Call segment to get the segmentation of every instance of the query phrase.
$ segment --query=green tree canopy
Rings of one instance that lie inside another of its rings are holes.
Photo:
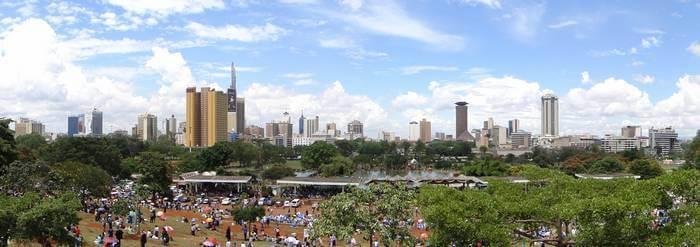
[[[325,142],[315,142],[304,150],[301,160],[302,166],[307,169],[312,169],[317,170],[322,164],[328,164],[332,162],[332,158],[338,153],[337,149],[332,145]]]
[[[19,156],[19,160],[29,161],[33,161],[37,159],[39,155],[41,149],[47,145],[46,141],[43,136],[36,133],[31,134],[23,135],[17,137],[16,140],[17,149]]]
[[[294,169],[283,165],[274,165],[262,171],[261,177],[265,179],[269,179],[273,180],[280,179],[284,177],[295,176]]]
[[[475,176],[503,176],[508,175],[509,165],[500,160],[489,157],[485,157],[478,160],[468,163],[463,167],[462,171],[464,175]]]
[[[46,149],[42,151],[41,158],[50,163],[59,163],[67,161],[73,161],[98,167],[103,169],[112,176],[117,176],[121,174],[121,162],[122,156],[118,147],[111,143],[111,137],[61,137],[49,145]]]
[[[44,195],[54,195],[59,193],[62,189],[61,185],[63,181],[60,175],[54,171],[43,161],[29,162],[15,161],[9,165],[0,168],[0,191],[6,192],[22,193],[35,192]]]
[[[337,155],[332,158],[331,163],[327,164],[323,164],[319,167],[319,171],[322,176],[330,177],[331,176],[345,176],[352,175],[355,170],[355,165],[351,159],[341,155]]]
[[[81,196],[87,196],[108,197],[111,191],[112,179],[104,170],[96,167],[71,161],[60,163],[52,166],[52,170],[58,174],[61,178],[62,183],[62,187]]]
[[[148,186],[151,191],[156,192],[165,193],[169,191],[169,186],[172,182],[171,176],[171,170],[169,165],[162,154],[149,152],[143,152],[135,159],[138,162],[136,170],[141,176],[138,181],[140,183]]]
[[[14,135],[14,131],[9,128],[9,124],[13,121],[10,119],[0,118],[0,168],[4,166],[8,165],[14,161],[17,157],[17,153],[15,140]]]
[[[383,185],[372,185],[368,190],[360,189],[353,189],[349,192],[341,193],[334,196],[320,205],[323,213],[313,225],[312,232],[313,237],[326,237],[334,234],[340,239],[348,239],[358,230],[366,240],[370,240],[373,233],[379,237],[384,246],[393,246],[397,243],[409,244],[414,240],[410,236],[408,228],[398,226],[412,216],[412,210],[415,203],[415,193],[401,184],[394,186],[381,184]]]
[[[644,179],[653,178],[662,175],[664,172],[663,168],[660,166],[656,160],[644,159],[638,159],[633,161],[629,164],[628,171],[633,174],[640,175]]]
[[[77,213],[81,206],[76,196],[71,193],[66,193],[56,197],[41,197],[37,194],[33,193],[28,193],[18,197],[10,197],[0,195],[0,219],[0,240],[7,246],[7,239],[14,239],[20,241],[36,241],[42,244],[49,242],[57,242],[60,244],[67,244],[72,243],[72,239],[65,227],[78,224],[79,220]]]

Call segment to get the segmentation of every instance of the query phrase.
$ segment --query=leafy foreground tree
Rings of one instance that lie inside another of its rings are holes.
[[[45,163],[41,161],[35,162],[28,162],[16,161],[8,165],[0,168],[0,190],[6,193],[21,194],[31,192],[36,192],[42,195],[56,195],[64,188],[61,186],[63,179],[58,173],[54,171]]]
[[[322,215],[313,225],[312,238],[319,238],[325,237],[335,234],[339,240],[348,240],[356,233],[361,235],[367,240],[371,240],[373,235],[378,236],[384,246],[393,246],[398,243],[402,245],[411,246],[413,239],[410,234],[409,228],[400,225],[412,217],[412,209],[415,202],[415,193],[402,184],[395,186],[381,184],[383,185],[371,185],[369,189],[353,189],[349,192],[341,193],[334,196],[329,200],[321,204]]]
[[[332,158],[338,153],[338,151],[335,146],[332,145],[325,142],[316,142],[304,149],[301,160],[302,166],[306,169],[318,169],[321,165],[325,164],[329,164],[332,162]]]
[[[9,124],[13,121],[10,119],[0,118],[0,168],[5,166],[13,162],[17,157],[17,153],[14,135],[14,131],[9,128]]]
[[[64,228],[73,224],[78,224],[79,220],[77,212],[80,208],[80,204],[78,198],[73,193],[66,193],[58,197],[41,197],[35,193],[27,193],[20,197],[0,196],[0,246],[8,246],[8,241],[11,240],[18,242],[36,242],[43,244],[50,242],[56,242],[60,244],[70,244],[74,240]]]
[[[431,228],[431,241],[438,246],[446,246],[452,243],[462,246],[474,245],[480,242],[484,245],[497,246],[510,246],[526,240],[545,243],[552,246],[565,246],[571,244],[583,246],[693,246],[700,244],[700,228],[697,223],[700,185],[700,171],[680,171],[664,175],[655,179],[645,180],[620,179],[610,180],[575,179],[555,171],[527,166],[520,175],[527,177],[531,182],[527,184],[516,184],[497,180],[489,181],[488,189],[460,191],[445,187],[430,186],[422,188],[418,199],[422,214]],[[650,213],[657,208],[670,210],[672,222],[664,226],[654,226],[653,222],[660,219]],[[543,229],[551,234],[541,235]],[[673,208],[672,199],[677,199]]]
[[[140,184],[147,185],[151,192],[165,193],[169,191],[169,187],[172,182],[170,175],[171,168],[161,153],[143,152],[134,160],[137,161],[136,170],[141,176],[138,181]]]

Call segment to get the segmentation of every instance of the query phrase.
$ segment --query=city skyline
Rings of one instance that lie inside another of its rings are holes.
[[[342,126],[356,119],[364,124],[366,136],[375,136],[384,129],[404,138],[408,136],[407,123],[425,118],[431,121],[433,132],[455,133],[454,102],[469,101],[469,130],[480,127],[480,122],[492,116],[503,127],[508,119],[520,119],[520,129],[540,134],[540,97],[548,92],[559,96],[560,108],[559,135],[618,133],[620,126],[639,125],[645,130],[651,127],[673,126],[682,137],[693,136],[699,127],[700,103],[692,96],[700,94],[700,45],[698,36],[685,34],[692,29],[677,23],[692,23],[699,16],[691,1],[637,4],[590,2],[580,12],[576,4],[543,2],[531,4],[502,1],[440,1],[432,2],[352,1],[282,1],[263,4],[252,1],[216,1],[207,2],[183,1],[170,6],[155,2],[150,5],[108,1],[103,4],[76,2],[20,3],[0,5],[0,55],[0,89],[7,93],[0,96],[0,116],[35,118],[45,124],[47,132],[67,132],[66,117],[97,107],[104,112],[103,127],[105,132],[133,127],[133,118],[143,112],[185,119],[184,88],[209,86],[225,92],[231,83],[231,60],[236,61],[238,97],[245,97],[247,125],[263,126],[284,111],[297,118],[303,109]],[[404,25],[402,29],[384,28]]]

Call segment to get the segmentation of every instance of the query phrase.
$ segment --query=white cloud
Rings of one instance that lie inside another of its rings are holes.
[[[277,0],[281,3],[288,4],[316,4],[320,1],[316,0]]]
[[[283,112],[290,112],[293,119],[299,116],[302,110],[307,114],[319,115],[322,123],[335,122],[340,129],[352,120],[359,120],[364,123],[366,136],[374,136],[369,133],[375,133],[388,122],[387,114],[381,106],[373,100],[367,96],[348,94],[340,81],[335,81],[328,87],[318,94],[301,93],[279,85],[256,83],[251,84],[243,93],[246,98],[246,120],[252,124],[262,125],[266,122],[280,119]]]
[[[355,43],[354,40],[347,38],[335,38],[333,39],[323,39],[319,40],[320,46],[326,48],[341,49],[346,50],[344,54],[348,57],[352,59],[359,60],[368,59],[388,57],[387,53],[375,51],[370,51],[363,48]]]
[[[379,34],[406,38],[422,42],[431,45],[432,48],[438,49],[461,50],[464,45],[464,41],[462,37],[456,35],[446,34],[432,28],[420,21],[410,16],[399,4],[392,0],[385,0],[366,3],[357,11],[353,11],[350,13],[330,13],[329,15],[340,19],[357,27]]]
[[[647,93],[630,84],[623,80],[608,77],[605,81],[595,84],[588,89],[580,88],[574,88],[569,91],[566,96],[559,101],[567,106],[565,109],[581,117],[598,116],[622,116],[635,117],[647,115],[652,106],[651,102]]]
[[[630,65],[634,67],[644,66],[642,65],[646,64],[642,61],[634,60],[636,61],[633,61]]]
[[[256,67],[236,66],[236,72],[252,72],[254,73],[262,71],[264,69],[261,67]],[[229,70],[229,68],[226,69]]]
[[[573,20],[568,20],[549,25],[548,28],[553,29],[559,29],[567,27],[574,26],[579,24],[577,21]]]
[[[480,4],[493,9],[497,9],[501,8],[501,4],[500,0],[461,0],[461,2],[474,6]]]
[[[590,80],[590,75],[588,71],[583,71],[581,74],[581,82],[585,84],[588,83],[592,82],[591,78]]]
[[[294,81],[294,85],[299,86],[312,85],[317,83],[318,82],[313,79],[309,78],[303,78],[305,79],[301,79]]]
[[[403,67],[401,70],[403,75],[411,75],[420,73],[428,71],[442,71],[440,72],[454,71],[458,70],[458,68],[453,66],[443,66],[423,65],[415,65],[417,66],[413,66]]]
[[[294,85],[299,86],[303,86],[316,84],[318,83],[316,80],[312,79],[313,75],[312,73],[288,73],[284,75],[283,76],[287,78],[295,79],[293,83]]]
[[[546,10],[545,4],[543,3],[532,3],[525,5],[512,7],[508,10],[508,14],[504,15],[504,20],[509,23],[510,28],[515,37],[523,41],[531,41],[537,34],[543,16]]]
[[[399,109],[410,108],[421,107],[428,103],[428,98],[417,93],[412,91],[409,91],[396,97],[392,100],[392,104],[395,108]]]
[[[306,78],[312,77],[314,75],[311,73],[288,73],[284,75],[284,77],[289,78],[297,79]]]
[[[167,16],[172,14],[185,13],[200,13],[208,9],[222,9],[226,6],[222,0],[150,0],[146,1],[140,0],[107,0],[108,3],[122,8],[127,11],[136,13],[142,15],[149,14],[159,16]]]
[[[472,67],[465,71],[464,73],[467,77],[468,78],[473,81],[479,81],[486,78],[492,77],[494,77],[490,74],[491,70],[487,68],[477,67]]]
[[[263,26],[257,26],[247,27],[236,25],[227,25],[219,27],[205,25],[195,22],[190,22],[185,28],[197,36],[203,38],[227,40],[232,40],[244,42],[273,41],[278,40],[280,36],[284,35],[287,31],[284,29],[275,25],[268,23]]]
[[[346,38],[337,38],[333,39],[323,39],[319,40],[319,44],[323,47],[328,48],[340,48],[344,49],[357,47],[357,46],[353,40]]]
[[[643,38],[641,41],[641,47],[644,48],[658,47],[660,45],[661,41],[660,39],[654,36],[650,36],[650,37]]]
[[[0,41],[0,77],[0,82],[13,82],[11,83],[0,83],[0,91],[4,92],[0,97],[0,113],[14,117],[25,116],[42,121],[48,125],[48,131],[65,130],[65,117],[69,114],[88,110],[93,107],[97,107],[105,111],[105,131],[110,125],[124,126],[131,125],[130,121],[123,117],[142,111],[143,107],[149,105],[144,97],[136,96],[132,83],[116,81],[103,76],[92,76],[86,75],[82,68],[75,64],[72,57],[65,55],[65,48],[52,28],[45,21],[36,19],[28,19],[12,28]]]
[[[700,94],[700,75],[684,75],[677,81],[676,85],[679,90],[671,96],[658,102],[655,107],[655,115],[676,120],[668,123],[680,122],[679,124],[686,125],[683,127],[698,129],[698,122],[688,121],[693,119],[697,120],[697,116],[700,114],[700,98],[696,96]]]
[[[340,0],[341,4],[349,8],[354,11],[356,11],[361,8],[363,4],[363,0]]]
[[[651,84],[655,81],[655,77],[650,75],[636,75],[634,78],[634,80],[642,84]]]
[[[700,42],[696,41],[696,42],[691,43],[691,45],[686,49],[690,52],[696,56],[699,56],[700,58]]]

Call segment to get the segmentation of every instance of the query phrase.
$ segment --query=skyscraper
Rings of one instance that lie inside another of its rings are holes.
[[[303,135],[307,137],[311,137],[319,131],[319,117],[317,116],[314,118],[307,118],[305,121],[304,126]]]
[[[348,124],[348,129],[347,134],[351,135],[352,138],[360,138],[364,137],[363,130],[363,124],[358,120],[354,120]]]
[[[672,127],[668,127],[660,129],[656,129],[652,127],[649,130],[650,147],[651,147],[653,153],[654,153],[658,156],[666,156],[672,153],[678,153],[682,151],[680,146],[680,142],[678,139],[678,135]]]
[[[420,137],[420,130],[418,122],[414,121],[410,121],[412,122],[409,122],[409,135],[408,140],[411,141],[417,141]]]
[[[206,146],[212,146],[217,142],[226,140],[228,129],[227,115],[228,104],[227,95],[220,91],[216,91],[207,87],[202,87],[200,92],[197,92],[196,88],[192,87],[186,89],[186,119],[185,142],[185,146],[189,147]]]
[[[93,110],[88,114],[91,115],[90,133],[93,135],[103,135],[103,113],[95,108],[93,108]]]
[[[157,140],[158,132],[157,126],[158,124],[157,117],[154,115],[145,113],[138,116],[137,123],[137,138],[145,142],[148,141],[154,142]]]
[[[228,106],[227,111],[230,112],[236,112],[238,104],[237,106],[236,76],[235,67],[233,62],[232,61],[230,70],[231,76],[231,83],[230,87],[227,91],[228,101]]]
[[[552,94],[546,94],[541,97],[541,130],[543,136],[559,136],[559,120],[558,101],[558,97]]]
[[[44,134],[45,126],[40,122],[26,118],[20,118],[18,122],[15,123],[15,136],[18,136],[30,134],[35,134],[42,135]]]
[[[79,122],[80,116],[78,115],[74,115],[76,116],[70,116],[68,117],[68,121],[67,132],[68,136],[73,136],[79,133]]]
[[[193,147],[202,146],[201,137],[201,122],[200,120],[202,111],[201,106],[201,93],[197,92],[196,88],[192,87],[186,89],[186,119],[185,136],[184,145],[188,147]]]
[[[637,137],[641,136],[641,126],[626,126],[621,129],[621,136],[625,137],[629,137],[634,138],[632,137]]]
[[[326,133],[331,136],[333,137],[337,137],[339,134],[337,128],[336,123],[327,123],[326,126]]]
[[[166,133],[165,133],[169,138],[174,139],[175,136],[177,132],[177,122],[173,114],[171,117],[166,119],[164,128],[165,126]]]
[[[462,140],[467,141],[471,135],[468,130],[468,103],[463,101],[455,102],[455,115],[456,113],[455,120],[455,136],[458,140]]]
[[[512,135],[512,133],[518,132],[519,128],[519,120],[517,119],[512,119],[514,120],[509,120],[508,123],[507,135],[510,136]]]
[[[428,122],[425,118],[421,120],[419,124],[420,130],[420,135],[419,139],[424,142],[428,142],[432,141],[431,123],[429,120]]]
[[[299,125],[299,134],[302,135],[304,134],[304,128],[305,118],[303,114],[303,111],[302,111],[298,121]]]

